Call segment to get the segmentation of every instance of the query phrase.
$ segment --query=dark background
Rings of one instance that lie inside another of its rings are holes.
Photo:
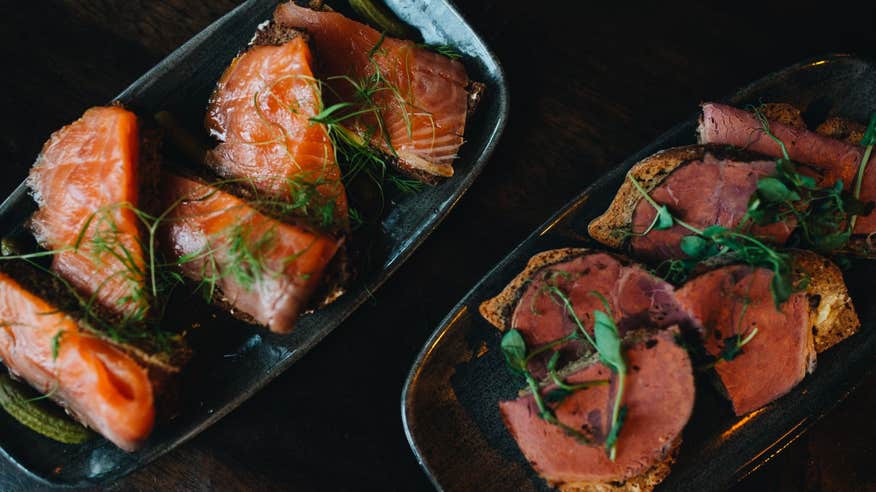
[[[797,4],[683,3],[636,6],[623,2],[512,2],[505,0],[460,0],[457,5],[498,54],[510,79],[512,106],[510,121],[491,163],[443,225],[374,297],[303,360],[214,427],[113,487],[118,490],[427,489],[431,486],[410,453],[400,422],[399,399],[404,378],[420,347],[450,308],[491,266],[553,212],[601,174],[677,122],[693,114],[699,101],[726,96],[735,88],[790,63],[828,52],[850,52],[876,58],[876,5],[848,7],[836,2],[811,8]],[[89,106],[105,103],[174,48],[236,4],[233,0],[85,0],[0,1],[0,59],[4,67],[0,85],[0,163],[3,167],[0,195],[6,195],[24,176],[46,137],[54,130],[78,117]],[[805,435],[738,486],[739,490],[876,490],[876,427],[871,418],[876,402],[876,376],[870,374],[856,392]],[[0,490],[32,489],[36,484],[0,460]]]

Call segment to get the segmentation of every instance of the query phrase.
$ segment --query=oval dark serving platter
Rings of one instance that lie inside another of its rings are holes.
[[[695,143],[696,116],[670,130],[586,189],[513,250],[466,295],[435,331],[413,366],[402,394],[402,419],[412,451],[437,488],[447,490],[552,490],[534,473],[503,424],[497,402],[515,397],[522,383],[507,370],[499,347],[500,333],[478,314],[478,304],[498,293],[525,265],[532,254],[552,248],[574,246],[600,247],[586,235],[586,225],[606,209],[631,166],[659,149]],[[742,479],[796,439],[854,388],[876,361],[876,304],[872,288],[876,264],[860,261],[844,273],[863,324],[859,333],[819,356],[817,369],[789,394],[767,406],[738,419],[713,388],[698,382],[694,415],[685,430],[680,455],[669,477],[658,490],[721,490]],[[728,98],[729,103],[740,106],[763,101],[785,101],[805,109],[804,118],[814,123],[829,115],[838,115],[865,122],[876,109],[876,67],[871,62],[844,55],[833,55],[794,65],[762,78]]]
[[[351,314],[373,292],[411,255],[448,213],[484,167],[504,127],[508,110],[507,88],[501,66],[485,44],[450,3],[444,0],[389,0],[385,3],[409,24],[421,32],[424,42],[454,46],[461,54],[471,79],[487,85],[480,106],[466,129],[466,141],[455,164],[456,175],[442,184],[390,202],[367,253],[368,263],[342,297],[328,307],[302,317],[292,335],[280,336],[246,325],[208,307],[194,308],[199,302],[182,303],[178,322],[200,323],[199,336],[210,340],[204,345],[192,343],[198,352],[184,375],[182,407],[177,418],[158,426],[142,450],[128,455],[101,438],[76,446],[64,445],[35,434],[0,411],[0,453],[30,475],[47,484],[67,486],[88,486],[112,481],[144,465],[209,427],[293,364]],[[259,24],[270,18],[278,0],[249,0],[205,29],[128,87],[116,100],[143,116],[167,109],[189,128],[200,128],[209,95],[219,77],[236,54],[247,46]],[[32,213],[34,205],[22,184],[0,206],[0,234],[7,235]]]

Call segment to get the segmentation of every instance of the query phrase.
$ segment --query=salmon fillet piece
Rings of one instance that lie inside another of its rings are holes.
[[[293,1],[278,5],[274,15],[275,22],[284,27],[305,31],[309,35],[321,69],[321,77],[330,90],[325,96],[333,101],[354,102],[363,100],[351,81],[370,91],[371,104],[364,104],[365,109],[377,109],[344,122],[346,126],[392,157],[397,157],[399,168],[415,176],[448,177],[453,175],[452,164],[462,143],[466,123],[469,79],[462,63],[423,48],[411,41],[385,37],[369,26],[349,19],[338,13],[317,11],[297,6]]]
[[[54,133],[45,144],[30,172],[27,182],[39,207],[30,223],[38,241],[45,249],[59,251],[53,256],[52,269],[88,298],[93,297],[103,308],[129,319],[143,319],[148,309],[148,299],[145,293],[145,266],[137,217],[132,208],[137,206],[139,186],[138,171],[139,135],[137,119],[134,114],[119,107],[97,107],[88,109],[80,119]]]
[[[97,431],[120,448],[130,452],[138,448],[151,432],[155,418],[152,387],[147,370],[110,343],[91,334],[73,317],[6,272],[0,272],[0,357],[9,370],[42,393],[50,395],[82,422]],[[53,352],[53,345],[57,346],[57,358]]]
[[[301,200],[304,188],[314,187],[322,197],[313,207],[331,207],[325,215],[343,224],[347,224],[347,199],[332,144],[325,127],[309,120],[322,110],[320,88],[311,71],[311,52],[304,37],[298,36],[280,45],[255,45],[236,58],[221,77],[210,100],[206,118],[206,127],[221,143],[207,154],[206,162],[218,175],[252,186],[262,193],[293,203]]]
[[[209,289],[214,288],[221,293],[220,301],[274,332],[286,333],[292,330],[295,322],[317,287],[327,266],[339,248],[341,240],[276,220],[261,213],[238,198],[217,188],[191,178],[165,173],[163,177],[163,200],[169,212],[162,226],[162,243],[168,254],[179,263],[184,275],[202,284],[200,288]]]

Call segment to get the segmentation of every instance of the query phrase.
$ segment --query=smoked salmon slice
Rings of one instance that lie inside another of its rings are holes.
[[[358,110],[366,112],[342,124],[388,155],[397,159],[400,169],[422,179],[453,176],[452,164],[462,143],[467,113],[469,80],[464,67],[460,62],[426,49],[411,41],[385,37],[373,28],[345,17],[338,13],[312,10],[287,2],[278,6],[274,15],[275,22],[282,27],[304,31],[309,35],[321,70],[321,78],[330,90],[325,97],[333,102],[359,103]]]
[[[102,307],[127,319],[144,319],[148,309],[148,299],[145,293],[145,266],[137,217],[133,209],[138,203],[139,181],[138,177],[139,135],[137,119],[134,114],[119,107],[97,107],[87,110],[80,119],[54,133],[46,143],[31,170],[27,182],[39,207],[30,223],[37,239],[44,248],[57,252],[53,258],[52,269],[88,298],[94,298]]]
[[[33,275],[24,275],[4,261],[4,268],[0,275],[0,357],[10,371],[62,405],[79,420],[100,433],[119,447],[127,451],[134,451],[148,437],[154,425],[155,415],[152,384],[147,371],[128,355],[103,339],[97,337],[72,315],[64,312],[58,305],[42,297],[40,293],[50,290],[51,283],[39,285]]]
[[[165,173],[162,180],[163,201],[168,211],[162,227],[163,245],[185,275],[199,283],[214,298],[245,315],[245,319],[265,325],[272,331],[282,333],[289,332],[320,282],[326,268],[340,246],[341,240],[276,220],[261,213],[240,199],[218,188],[187,177]]]
[[[310,121],[322,110],[320,87],[311,70],[311,53],[304,37],[297,36],[279,45],[258,45],[250,48],[235,59],[222,76],[210,100],[205,126],[221,143],[207,154],[206,163],[220,176],[252,186],[260,192],[293,203],[305,200],[301,207],[322,208],[321,216],[332,217],[343,225],[347,220],[347,201],[333,147],[325,126]],[[304,193],[314,187],[323,198],[314,204]]]

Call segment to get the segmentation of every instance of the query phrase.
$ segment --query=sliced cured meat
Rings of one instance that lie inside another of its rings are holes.
[[[796,128],[771,120],[769,129],[785,146],[792,160],[817,167],[823,174],[823,184],[830,185],[841,179],[847,189],[854,183],[864,152],[863,147],[815,133],[804,128]],[[752,112],[716,103],[707,103],[702,106],[702,115],[698,131],[700,143],[728,144],[748,149],[777,158],[782,157],[781,147],[764,130],[762,125]],[[876,155],[869,160],[862,185],[861,199],[865,201],[876,201]],[[876,231],[876,212],[858,218],[854,230],[855,234],[868,234]]]
[[[4,271],[0,272],[0,355],[4,364],[10,371],[64,406],[78,419],[126,451],[133,451],[148,437],[154,425],[155,413],[153,398],[153,387],[146,369],[129,356],[106,341],[95,336],[60,306],[42,296],[43,288],[33,284],[34,279],[18,275],[4,261]]]
[[[659,204],[666,205],[674,216],[699,229],[714,225],[732,228],[737,226],[747,211],[750,198],[756,190],[758,179],[775,173],[774,161],[756,161],[744,162],[731,159],[720,159],[707,151],[702,159],[685,163],[678,167],[648,194]],[[656,210],[646,199],[638,201],[632,216],[630,247],[635,255],[650,260],[686,257],[680,248],[681,239],[692,233],[678,223],[668,229],[660,230],[653,229],[644,235],[656,216]],[[747,233],[778,245],[786,242],[794,227],[794,222],[791,220],[766,226],[752,226]]]
[[[301,204],[298,210],[291,210],[306,216],[317,209],[318,215],[332,217],[343,225],[347,223],[347,200],[334,150],[325,127],[310,120],[322,110],[320,87],[311,70],[311,53],[304,36],[296,36],[282,44],[253,46],[238,56],[221,77],[210,100],[206,120],[207,130],[221,142],[216,148],[208,152],[205,162],[220,176],[256,188],[259,192],[287,202]],[[314,188],[319,194],[306,194]]]
[[[706,351],[719,360],[714,367],[736,414],[742,415],[769,403],[787,393],[803,379],[806,373],[814,368],[815,351],[806,292],[796,292],[777,309],[769,286],[773,275],[770,270],[739,265],[719,268],[694,278],[677,291],[676,298],[692,316],[693,321],[702,331]],[[721,355],[747,337],[755,328],[756,333],[731,360],[720,360]]]
[[[216,289],[217,298],[234,310],[244,313],[250,320],[266,326],[273,331],[284,333],[291,331],[298,316],[306,306],[340,244],[340,240],[297,226],[278,221],[259,212],[238,198],[220,189],[191,178],[165,173],[163,177],[163,202],[169,211],[162,225],[163,246],[188,277],[203,284],[204,290]]]
[[[358,102],[366,112],[349,121],[348,127],[389,155],[396,157],[401,168],[419,177],[448,177],[453,175],[452,164],[462,144],[466,121],[469,79],[461,63],[418,46],[415,42],[385,37],[371,27],[347,18],[338,13],[311,10],[287,1],[276,8],[274,18],[276,23],[287,28],[303,30],[310,36],[321,70],[321,79],[327,84],[333,101]],[[367,92],[369,101],[362,101],[362,92]]]
[[[529,395],[499,404],[505,424],[534,469],[551,484],[562,484],[571,488],[610,482],[622,482],[646,473],[671,457],[672,450],[679,445],[682,431],[692,414],[695,392],[691,363],[686,350],[675,343],[676,329],[660,331],[650,339],[628,347],[624,353],[630,371],[627,378],[623,402],[627,409],[626,418],[618,436],[616,461],[611,461],[602,445],[609,429],[615,384],[598,386],[575,392],[553,408],[558,420],[568,426],[594,436],[596,445],[591,446],[580,444],[561,429],[538,417],[539,413],[533,398]],[[599,362],[579,370],[565,379],[572,384],[614,378],[611,370]]]
[[[496,298],[484,303],[480,310],[490,319],[489,312],[505,309],[494,305],[509,303],[510,320],[506,328],[513,328],[519,331],[530,349],[555,341],[579,329],[557,291],[568,300],[585,329],[592,334],[594,309],[605,311],[601,296],[605,298],[621,333],[643,326],[662,328],[678,323],[686,317],[675,302],[673,287],[637,265],[614,255],[581,249],[547,251],[533,257],[527,269],[520,275]],[[558,348],[566,362],[573,360],[587,352],[589,348],[586,342],[572,341]],[[544,360],[533,359],[530,370],[539,375],[544,373]]]
[[[46,143],[32,168],[27,182],[39,207],[31,222],[37,240],[47,249],[57,251],[51,267],[87,297],[93,297],[106,309],[129,318],[143,318],[148,308],[148,300],[144,288],[145,268],[138,220],[132,208],[138,205],[139,180],[138,176],[139,134],[136,115],[119,107],[98,107],[89,109],[79,120],[54,133]]]

